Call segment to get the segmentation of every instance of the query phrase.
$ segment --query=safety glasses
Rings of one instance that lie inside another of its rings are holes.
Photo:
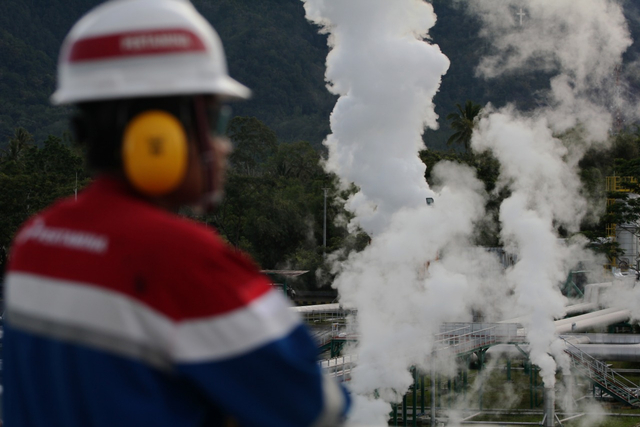
[[[228,125],[232,115],[232,108],[227,105],[222,105],[217,111],[215,115],[216,116],[215,121],[210,122],[211,129],[215,129],[216,135],[221,136],[226,135]]]

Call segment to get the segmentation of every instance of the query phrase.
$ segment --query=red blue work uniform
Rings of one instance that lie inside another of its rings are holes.
[[[6,277],[6,316],[4,336],[4,379],[3,402],[5,427],[113,427],[222,425],[229,415],[241,426],[333,426],[342,419],[350,403],[347,394],[336,382],[322,376],[316,359],[317,349],[308,332],[282,296],[245,256],[233,250],[208,228],[159,209],[133,196],[121,182],[101,177],[75,200],[65,199],[27,222],[16,236]]]

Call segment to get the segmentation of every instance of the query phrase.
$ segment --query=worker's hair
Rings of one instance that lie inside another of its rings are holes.
[[[71,126],[75,141],[85,148],[86,165],[92,173],[122,171],[121,149],[123,133],[128,122],[139,113],[149,110],[162,110],[173,114],[183,125],[188,134],[191,134],[192,124],[192,104],[191,97],[168,97],[146,98],[100,101],[77,104],[76,112],[71,118]]]

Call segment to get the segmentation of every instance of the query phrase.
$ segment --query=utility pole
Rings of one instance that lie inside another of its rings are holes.
[[[323,237],[323,247],[326,252],[326,223],[327,217],[326,213],[327,203],[327,194],[328,188],[323,188],[324,194],[324,216]]]

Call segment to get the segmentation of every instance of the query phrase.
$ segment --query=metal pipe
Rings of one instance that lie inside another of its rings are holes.
[[[431,396],[431,427],[435,427],[436,425],[436,387],[435,370],[433,367],[431,370],[431,389],[432,387]]]
[[[634,334],[619,334],[597,333],[583,333],[581,334],[565,336],[565,340],[568,337],[574,338],[575,337],[581,339],[577,343],[580,344],[640,344],[640,335]],[[573,340],[571,344],[576,344]]]
[[[585,415],[585,413],[579,413],[581,414],[574,415],[567,418],[565,418],[561,420],[559,420],[561,423],[566,421],[571,420],[576,418],[581,417]]]
[[[466,400],[467,386],[468,388],[468,360],[466,360],[465,363],[465,369],[463,373],[463,395]]]
[[[533,364],[532,368],[534,383],[534,403],[535,407],[538,407],[538,372],[539,372]]]
[[[402,408],[403,426],[406,427],[407,427],[407,410],[406,393],[403,397],[402,402]]]
[[[595,359],[611,361],[623,361],[636,362],[640,361],[640,344],[625,345],[607,344],[574,344],[578,349],[588,354]]]
[[[589,302],[585,303],[581,303],[572,305],[565,307],[565,315],[569,316],[580,313],[590,312],[598,308],[597,304]],[[524,323],[528,319],[526,315],[513,318],[507,319],[497,322],[500,323]],[[568,320],[566,319],[562,319],[557,321]]]
[[[412,404],[413,404],[412,425],[413,427],[417,427],[417,404],[418,378],[417,369],[414,365],[413,370],[413,377],[414,381],[413,390],[413,395]]]
[[[544,412],[546,420],[545,427],[554,427],[556,417],[554,413],[555,399],[555,389],[548,387],[544,387],[544,403],[543,401],[544,408]]]
[[[581,303],[565,307],[565,316],[571,316],[580,313],[584,313],[591,312],[597,309],[597,304],[586,302],[588,303]]]
[[[533,394],[533,366],[532,366],[530,361],[525,362],[529,365],[530,386],[530,409],[534,409]]]
[[[592,318],[598,317],[619,311],[619,308],[610,308],[596,311],[577,316],[567,318],[554,321],[556,327],[567,324],[571,325],[572,323]]]
[[[396,427],[398,426],[398,416],[397,418],[398,413],[398,409],[397,404],[392,404],[393,410],[393,425]]]
[[[425,412],[425,380],[426,376],[423,374],[421,377],[421,382],[420,380],[421,386],[421,413],[424,414]]]
[[[581,320],[577,320],[571,323],[558,325],[556,323],[556,332],[560,334],[572,332],[579,332],[591,329],[592,327],[605,326],[626,321],[630,318],[630,310],[619,310],[617,311],[595,317],[586,318]],[[594,312],[589,314],[595,314]],[[570,318],[565,320],[571,320]]]
[[[326,251],[326,237],[327,209],[326,211],[327,205],[327,194],[328,188],[323,188],[324,194],[324,216],[323,237],[323,247]]]

